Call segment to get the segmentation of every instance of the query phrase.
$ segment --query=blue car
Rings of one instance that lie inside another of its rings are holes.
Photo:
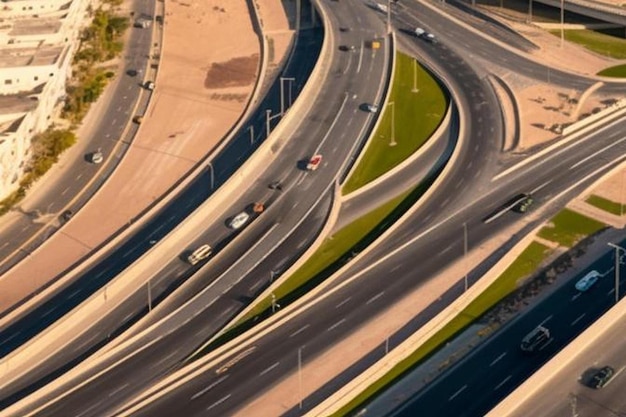
[[[578,291],[582,292],[586,291],[590,288],[597,282],[598,278],[602,276],[598,271],[593,270],[588,273],[582,278],[576,282],[575,287]]]

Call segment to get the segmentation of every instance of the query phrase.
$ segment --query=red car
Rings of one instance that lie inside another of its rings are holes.
[[[306,170],[313,171],[317,169],[321,163],[322,159],[322,155],[320,154],[316,154],[311,157],[306,166]]]

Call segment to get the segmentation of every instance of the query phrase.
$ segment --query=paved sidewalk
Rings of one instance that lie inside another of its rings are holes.
[[[151,104],[137,137],[125,158],[106,184],[82,210],[58,233],[41,246],[35,253],[0,278],[0,311],[4,311],[38,289],[126,224],[160,196],[212,149],[241,115],[252,92],[256,81],[260,50],[258,38],[253,29],[246,1],[206,0],[193,0],[184,2],[174,1],[165,4],[164,35],[157,85]],[[283,12],[280,0],[264,0],[257,3],[272,16],[278,29],[282,23],[279,17]],[[275,59],[286,52],[286,48],[274,48]],[[233,39],[237,39],[237,47],[233,48]]]

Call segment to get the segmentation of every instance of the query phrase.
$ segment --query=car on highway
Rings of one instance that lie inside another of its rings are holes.
[[[73,216],[73,211],[69,209],[66,210],[61,213],[60,217],[61,221],[65,222],[70,220]]]
[[[368,103],[364,103],[361,105],[361,109],[364,111],[371,113],[377,113],[379,109],[377,105]]]
[[[242,211],[233,217],[228,223],[228,227],[235,230],[239,229],[245,225],[248,221],[250,217],[248,213],[244,211]]]
[[[341,26],[343,27],[339,27],[339,31],[342,32],[350,32],[351,30],[351,28],[346,26]]]
[[[144,88],[150,91],[154,90],[155,87],[155,83],[152,81],[146,81],[144,84]]]
[[[550,332],[545,326],[539,325],[524,337],[520,345],[522,351],[531,353],[539,349],[543,346],[549,341],[550,337]]]
[[[594,285],[602,275],[598,271],[594,270],[588,273],[582,278],[576,282],[575,287],[578,291],[582,292],[586,291]]]
[[[140,75],[144,72],[140,69],[138,70],[134,69],[130,69],[126,71],[126,74],[132,77],[134,77],[138,75]]]
[[[132,118],[133,122],[137,124],[141,124],[143,120],[143,116],[139,115],[135,116]]]
[[[609,366],[604,366],[596,371],[591,378],[589,382],[589,387],[596,389],[600,389],[607,385],[615,375],[615,369]]]
[[[527,193],[523,193],[517,195],[511,200],[512,210],[518,213],[523,213],[527,212],[534,202],[534,201],[531,195]]]
[[[103,162],[103,153],[98,148],[98,150],[89,154],[88,155],[88,161],[94,164],[99,164]]]
[[[357,48],[353,45],[340,45],[339,48],[339,50],[344,51],[355,51],[356,49]]]
[[[189,254],[187,260],[191,265],[195,265],[202,260],[208,258],[212,253],[212,249],[210,245],[204,244]]]
[[[314,154],[308,161],[306,166],[306,170],[310,171],[314,171],[317,170],[320,165],[322,161],[322,155],[320,154]]]
[[[272,181],[268,186],[269,189],[275,190],[282,191],[283,188],[281,182],[279,181]]]

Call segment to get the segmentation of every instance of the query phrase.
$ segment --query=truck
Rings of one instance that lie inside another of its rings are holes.
[[[381,46],[381,42],[378,40],[374,40],[370,41],[370,48],[373,49],[379,49]]]
[[[265,207],[263,203],[259,202],[255,202],[252,206],[252,209],[253,213],[258,214],[262,213],[265,209]]]
[[[318,168],[321,163],[322,159],[322,155],[320,154],[314,154],[309,160],[306,166],[306,170],[310,171],[314,171]]]

